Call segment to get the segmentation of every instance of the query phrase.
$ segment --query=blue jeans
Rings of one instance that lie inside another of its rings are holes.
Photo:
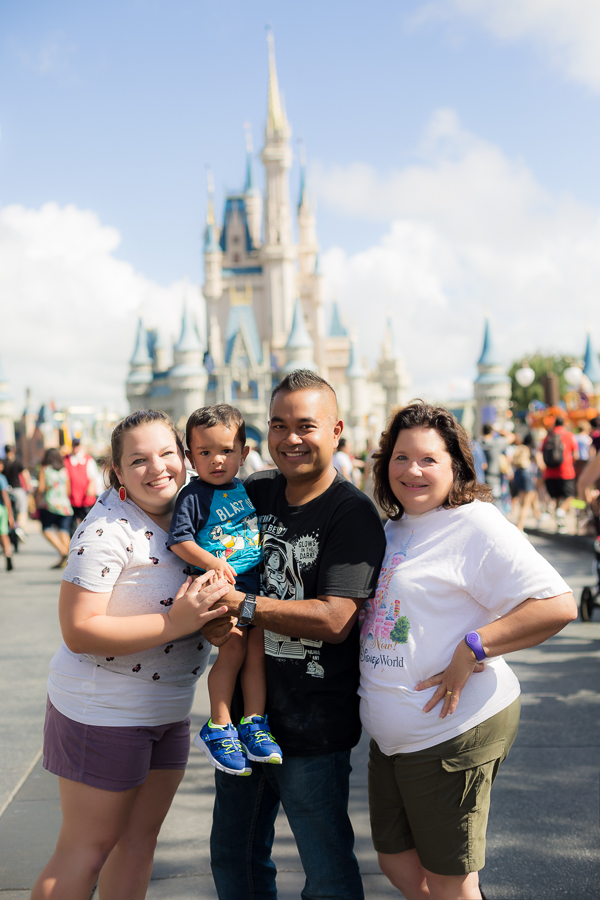
[[[306,878],[301,900],[365,900],[357,859],[353,853],[354,835],[348,814],[350,751],[310,757],[284,757],[282,765],[253,764],[252,776],[238,777],[215,771],[216,792],[211,837],[211,866],[219,900],[277,900],[276,868],[271,859],[275,821],[281,801],[294,835]]]

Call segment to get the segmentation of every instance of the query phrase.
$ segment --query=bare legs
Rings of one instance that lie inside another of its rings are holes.
[[[70,537],[68,532],[64,531],[56,531],[53,529],[45,529],[42,533],[48,541],[59,553],[62,558],[67,557],[69,552]]]
[[[451,876],[438,875],[423,868],[415,849],[396,854],[386,854],[378,853],[378,861],[382,871],[394,886],[403,893],[407,900],[481,900],[478,873],[474,872],[467,875]]]
[[[242,669],[241,679],[244,699],[244,716],[264,715],[266,699],[266,679],[264,665],[263,631],[259,628],[249,629],[236,627],[232,630],[230,639],[219,648],[218,657],[208,676],[208,685],[211,703],[211,721],[215,724],[224,726],[231,722],[231,704],[238,672]]]
[[[156,840],[162,823],[184,774],[184,770],[151,770],[143,786],[120,792],[105,791],[59,777],[63,823],[54,854],[40,874],[32,891],[31,900],[88,900],[99,874],[99,900],[143,900],[149,883]]]

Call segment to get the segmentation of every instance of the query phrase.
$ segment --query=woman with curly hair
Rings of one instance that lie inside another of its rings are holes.
[[[369,794],[372,834],[381,869],[408,900],[480,900],[479,873],[485,862],[485,840],[491,785],[517,734],[520,705],[518,680],[501,656],[543,642],[576,617],[577,609],[568,585],[529,542],[489,501],[489,488],[477,483],[468,436],[447,410],[416,401],[394,414],[374,456],[375,497],[388,516],[386,552],[374,600],[367,602],[361,631],[361,719],[372,738],[369,765]]]

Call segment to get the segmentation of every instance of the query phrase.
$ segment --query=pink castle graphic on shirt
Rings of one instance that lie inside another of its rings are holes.
[[[361,641],[366,642],[369,647],[374,646],[376,640],[390,640],[390,636],[400,615],[400,597],[388,597],[393,574],[407,557],[412,537],[412,531],[405,544],[397,551],[385,558],[380,574],[374,600],[366,602],[359,618],[361,625]]]

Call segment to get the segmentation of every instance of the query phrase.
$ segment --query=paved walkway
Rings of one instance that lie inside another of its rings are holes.
[[[518,738],[496,784],[489,828],[488,861],[481,877],[490,900],[590,900],[597,897],[597,875],[600,863],[598,813],[598,762],[600,758],[600,610],[591,624],[573,623],[563,633],[540,647],[515,654],[509,659],[523,684],[523,716]],[[0,655],[0,811],[0,900],[25,900],[41,866],[52,853],[60,821],[56,778],[43,771],[39,762],[48,661],[59,643],[56,604],[61,573],[49,571],[55,554],[39,535],[33,535],[16,558],[14,573],[0,572],[0,601],[4,626]],[[207,900],[215,897],[209,866],[208,843],[213,794],[212,771],[204,756],[193,748],[187,773],[161,833],[148,900]],[[367,740],[365,736],[353,756],[351,812],[357,835],[357,853],[363,874],[367,900],[401,897],[379,872],[369,836],[366,784]],[[284,813],[278,819],[275,849],[280,900],[298,900],[304,877]],[[590,551],[536,536],[534,542],[564,574],[578,596],[582,586],[592,583]],[[207,717],[206,679],[201,679],[192,715],[195,729]]]

